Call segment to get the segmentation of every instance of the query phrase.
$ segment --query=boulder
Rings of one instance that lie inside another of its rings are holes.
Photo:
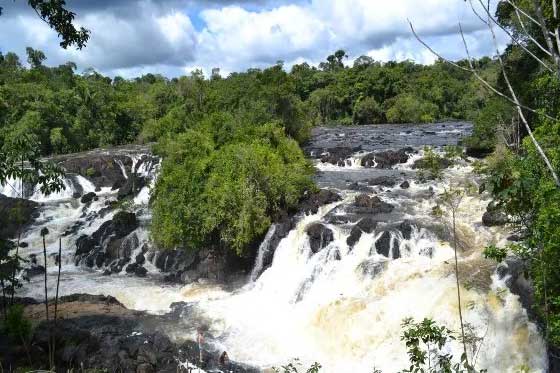
[[[367,277],[373,278],[382,272],[383,272],[386,267],[386,262],[382,262],[371,259],[369,259],[362,262],[358,265],[356,269],[362,276]]]
[[[397,228],[401,233],[404,239],[408,240],[411,238],[413,229],[413,224],[409,221],[405,220],[399,224]]]
[[[361,236],[362,232],[371,233],[374,231],[377,225],[377,221],[374,220],[370,217],[365,217],[360,220],[352,229],[348,238],[347,239],[347,243],[349,247],[353,247],[359,240]]]
[[[482,221],[483,225],[488,227],[504,225],[508,223],[508,218],[506,213],[504,212],[493,203],[490,203],[487,207],[486,211],[482,217]]]
[[[346,159],[350,158],[353,154],[361,150],[360,146],[354,148],[341,146],[337,147],[330,148],[324,152],[321,156],[321,162],[325,163],[329,163],[343,167],[346,163]]]
[[[400,251],[398,246],[395,242],[393,249],[393,251],[391,254],[391,245],[393,240],[389,231],[384,231],[381,235],[377,240],[375,244],[376,252],[379,254],[391,259],[391,258],[395,259],[400,258]]]
[[[328,244],[334,240],[334,236],[332,230],[320,223],[315,223],[307,226],[306,233],[308,234],[311,251],[314,253],[316,253],[327,246]]]
[[[368,184],[372,186],[377,186],[394,187],[397,183],[397,181],[395,177],[389,176],[378,176],[380,177],[373,178],[368,180]]]
[[[33,201],[24,199],[7,197],[1,194],[0,195],[0,238],[8,239],[17,237],[19,228],[24,230],[35,221],[39,214],[39,204]],[[14,219],[17,215],[18,219]]]
[[[81,203],[88,204],[92,202],[93,200],[97,200],[98,198],[95,192],[89,192],[82,196],[80,200]]]
[[[143,177],[139,177],[135,175],[131,175],[126,181],[119,189],[117,195],[119,200],[123,199],[127,197],[135,195],[141,189],[146,185],[146,179]]]
[[[408,189],[410,186],[409,182],[405,180],[406,181],[403,181],[400,185],[401,188],[404,189]]]
[[[390,150],[380,152],[376,152],[368,154],[362,158],[361,162],[361,166],[370,168],[373,167],[381,169],[389,169],[393,168],[396,164],[403,163],[407,163],[409,156],[409,154],[414,152],[414,148],[408,147],[407,148],[403,148],[396,151]]]
[[[139,266],[135,269],[134,274],[138,277],[146,277],[148,272],[147,269],[141,266]]]
[[[298,209],[299,212],[307,214],[314,214],[318,212],[319,207],[328,204],[336,202],[341,200],[341,196],[335,192],[331,190],[327,189],[321,189],[317,192],[311,193],[307,193],[302,199],[299,204]]]
[[[135,259],[136,264],[141,265],[143,265],[145,263],[146,259],[143,253],[141,253],[137,255]]]
[[[378,196],[370,196],[366,194],[361,194],[356,197],[354,204],[358,208],[358,212],[370,214],[388,213],[393,212],[394,206],[381,200]]]
[[[125,155],[97,154],[79,156],[62,156],[59,164],[68,172],[80,175],[91,181],[98,190],[103,187],[111,187],[117,182],[125,183],[126,179],[120,166],[123,165],[128,173],[132,164],[132,159]]]
[[[100,268],[104,265],[107,265],[117,259],[124,257],[129,261],[131,253],[138,247],[139,243],[138,237],[135,235],[128,235],[138,227],[138,222],[134,213],[121,211],[116,213],[112,220],[107,221],[102,224],[99,229],[90,236],[82,235],[76,242],[76,246],[75,261],[77,266],[82,261],[90,268],[95,265]],[[112,271],[121,272],[123,265],[112,265]]]

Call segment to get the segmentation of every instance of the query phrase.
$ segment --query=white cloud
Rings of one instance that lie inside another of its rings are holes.
[[[56,34],[40,21],[28,13],[0,23],[0,35],[9,42],[0,39],[2,49],[21,53],[26,45],[45,50],[50,62],[59,63],[73,59],[81,68],[92,66],[106,73],[130,75],[139,72],[161,72],[177,75],[198,66],[208,72],[213,67],[220,67],[222,72],[243,70],[250,67],[263,67],[283,59],[287,66],[304,60],[316,64],[337,49],[344,49],[354,58],[365,53],[379,60],[412,59],[422,63],[431,63],[435,58],[412,37],[407,20],[411,20],[420,35],[449,58],[456,59],[465,57],[457,32],[458,21],[462,23],[474,56],[493,53],[492,42],[487,32],[466,3],[460,0],[297,0],[277,2],[278,6],[271,6],[271,0],[254,1],[249,10],[239,5],[220,5],[220,0],[209,3],[198,1],[197,30],[185,10],[194,0],[155,2],[151,0],[137,2],[120,1],[119,8],[93,7],[79,14],[78,22],[91,29],[92,35],[87,47],[81,51],[65,51],[59,48]],[[501,34],[501,43],[507,42]]]

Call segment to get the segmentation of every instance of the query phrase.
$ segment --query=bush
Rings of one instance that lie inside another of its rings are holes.
[[[372,97],[366,97],[366,98],[359,100],[354,107],[353,116],[353,124],[363,125],[364,124],[375,124],[383,122],[383,112],[381,107],[377,101]]]
[[[390,106],[386,114],[388,122],[393,123],[429,123],[434,121],[437,117],[438,109],[436,105],[432,103],[419,99],[411,94],[402,94],[397,96],[389,102]]]

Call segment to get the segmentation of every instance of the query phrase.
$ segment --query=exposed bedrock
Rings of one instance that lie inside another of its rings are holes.
[[[17,198],[11,198],[0,194],[0,238],[6,239],[17,238],[19,229],[24,230],[35,221],[39,214],[39,204],[33,201]]]

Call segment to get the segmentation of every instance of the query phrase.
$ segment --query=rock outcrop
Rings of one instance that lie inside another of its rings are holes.
[[[17,237],[20,228],[23,230],[33,223],[39,214],[39,204],[33,201],[24,199],[7,197],[1,194],[0,195],[0,238],[8,239]]]
[[[382,169],[391,169],[396,165],[400,163],[405,163],[408,161],[409,155],[414,152],[414,149],[410,147],[406,147],[398,150],[397,151],[391,150],[376,152],[368,154],[362,158],[361,163],[362,166],[371,168],[372,167]]]

